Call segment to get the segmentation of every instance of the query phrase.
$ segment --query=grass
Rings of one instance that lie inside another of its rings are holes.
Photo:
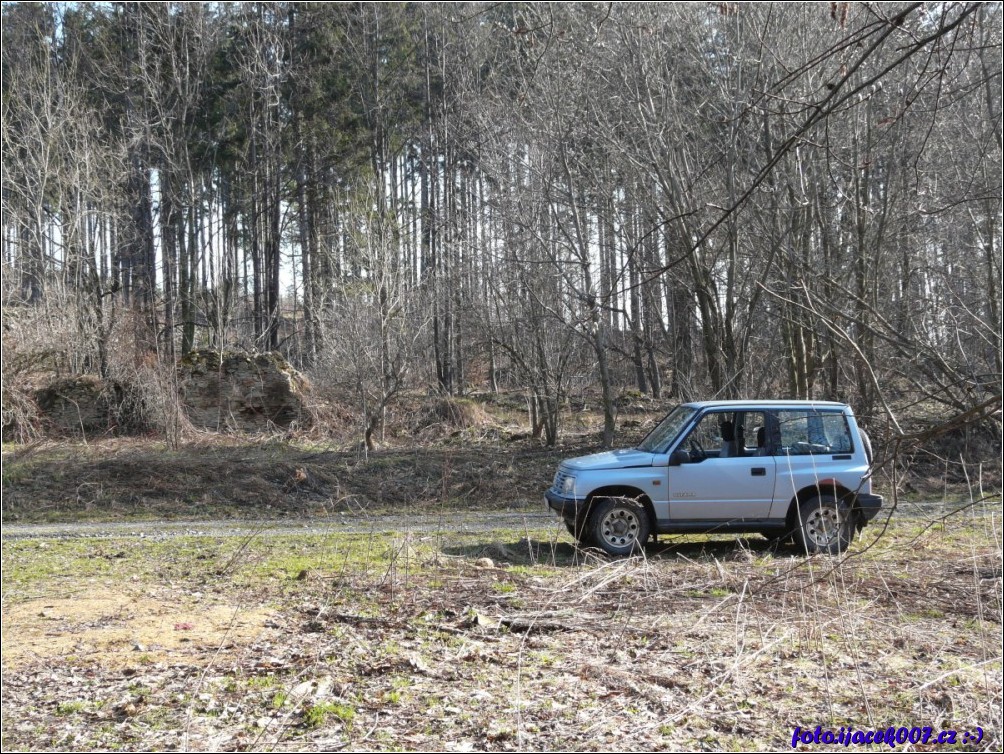
[[[69,701],[65,702],[60,702],[56,707],[56,715],[72,715],[84,711],[87,707],[87,703],[82,701]]]
[[[462,433],[421,452],[390,448],[363,458],[357,451],[272,440],[256,444],[220,438],[171,449],[149,440],[128,439],[4,448],[3,513],[5,523],[237,518],[232,536],[140,528],[149,534],[3,541],[3,747],[15,749],[444,749],[660,749],[769,750],[789,747],[793,727],[928,725],[989,731],[979,748],[991,750],[1001,745],[1001,514],[999,498],[950,515],[966,490],[940,490],[935,506],[905,501],[887,529],[870,525],[844,558],[804,558],[791,547],[774,549],[758,536],[663,536],[639,557],[616,561],[575,547],[560,522],[483,531],[456,530],[460,510],[540,510],[540,495],[559,458],[591,450],[580,446],[547,451],[524,444],[471,445]],[[330,520],[360,512],[426,514],[430,526],[388,533],[342,531]],[[260,520],[286,517],[329,523],[324,531],[262,533]]]
[[[3,469],[3,521],[25,523],[264,518],[391,512],[448,513],[473,507],[494,510],[538,508],[542,481],[551,479],[559,459],[577,449],[547,450],[534,447],[504,445],[493,448],[463,446],[422,449],[392,449],[371,453],[365,460],[357,451],[275,440],[247,444],[221,438],[186,444],[175,450],[145,438],[115,438],[85,443],[61,442],[5,450]]]
[[[47,749],[68,738],[45,712],[93,728],[85,740],[97,748],[172,748],[183,744],[176,731],[187,730],[189,747],[211,739],[251,748],[326,748],[338,741],[379,741],[381,748],[437,748],[447,739],[481,748],[603,748],[615,741],[630,749],[660,748],[773,749],[788,743],[794,726],[918,724],[991,730],[983,749],[1000,742],[1001,661],[1000,514],[990,510],[952,518],[932,528],[894,520],[884,535],[868,528],[846,558],[805,558],[755,538],[668,537],[637,559],[600,560],[575,549],[560,524],[537,530],[416,533],[100,539],[7,542],[3,549],[4,635],[26,643],[34,632],[71,636],[73,651],[34,659],[4,651],[4,746]],[[49,616],[61,596],[82,591],[132,594],[120,607]],[[148,616],[162,616],[164,636],[147,638],[144,651],[102,640],[102,634],[140,624]],[[92,715],[119,723],[102,733],[71,679],[86,677],[90,697],[112,700]],[[211,604],[221,604],[222,629],[199,634]],[[28,680],[37,661],[59,680],[42,688]],[[174,631],[179,611],[190,608],[194,631]],[[308,681],[318,696],[290,698],[290,692]],[[118,705],[125,695],[137,710]],[[258,615],[241,629],[240,617]]]
[[[352,724],[357,712],[352,706],[336,702],[326,701],[308,706],[304,711],[303,715],[305,725],[309,728],[317,728],[326,724],[330,718],[335,718],[342,722],[347,731],[351,731]]]

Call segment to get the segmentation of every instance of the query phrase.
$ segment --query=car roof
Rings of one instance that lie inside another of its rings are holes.
[[[719,408],[725,408],[734,410],[751,409],[764,409],[768,408],[779,409],[817,408],[845,410],[850,408],[845,404],[832,401],[806,400],[715,400],[707,401],[688,402],[684,405],[698,409]]]

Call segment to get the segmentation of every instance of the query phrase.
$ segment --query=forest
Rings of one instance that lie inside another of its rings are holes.
[[[80,375],[170,387],[160,376],[193,350],[279,352],[319,388],[339,395],[362,415],[368,441],[396,399],[410,391],[451,396],[509,391],[527,396],[535,437],[553,446],[569,396],[588,394],[603,413],[601,444],[614,442],[619,397],[626,393],[676,401],[717,397],[788,397],[844,400],[869,422],[904,436],[911,418],[998,427],[1002,391],[1001,3],[11,3],[3,3],[3,408],[5,429],[31,423],[31,392],[46,378]]]

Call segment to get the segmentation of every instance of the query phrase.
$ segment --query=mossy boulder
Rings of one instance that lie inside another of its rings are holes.
[[[111,380],[104,380],[92,375],[83,375],[58,380],[36,392],[36,403],[45,421],[60,431],[73,434],[84,435],[111,431],[117,429],[125,392],[123,385]]]
[[[304,399],[309,389],[309,382],[280,355],[275,353],[255,354],[201,350],[192,352],[180,360],[178,366],[179,397],[193,425],[209,429],[243,431],[260,431],[294,425],[307,426],[312,418]]]

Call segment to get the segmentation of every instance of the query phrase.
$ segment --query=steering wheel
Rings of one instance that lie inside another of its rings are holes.
[[[691,438],[689,443],[691,450],[692,461],[701,461],[705,459],[707,455],[701,443],[695,438]]]

